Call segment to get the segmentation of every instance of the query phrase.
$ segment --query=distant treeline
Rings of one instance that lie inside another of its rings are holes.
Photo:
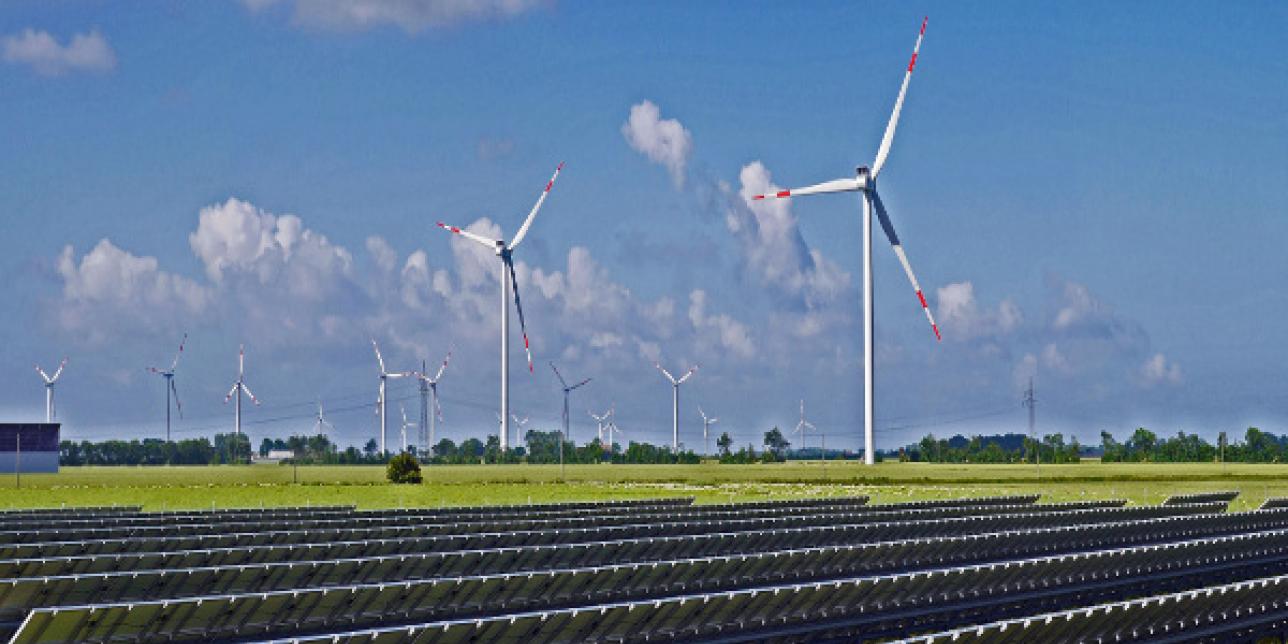
[[[1288,435],[1280,436],[1251,427],[1246,430],[1243,442],[1229,443],[1226,432],[1221,432],[1215,445],[1196,435],[1181,431],[1172,437],[1161,437],[1146,428],[1137,428],[1126,441],[1120,442],[1108,431],[1101,431],[1101,445],[1097,448],[1082,447],[1074,437],[1066,443],[1062,434],[1048,434],[1037,442],[1021,434],[1012,434],[964,437],[960,435],[941,440],[932,434],[898,451],[899,460],[947,463],[1032,463],[1039,459],[1043,463],[1077,463],[1082,456],[1099,452],[1102,462],[1228,462],[1269,463],[1288,462]]]

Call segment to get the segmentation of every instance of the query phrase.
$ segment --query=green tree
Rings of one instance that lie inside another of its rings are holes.
[[[764,438],[763,443],[766,449],[766,461],[781,461],[786,451],[790,446],[790,442],[786,439],[777,426],[764,433]]]
[[[420,484],[423,480],[419,462],[410,453],[402,452],[391,457],[387,466],[387,477],[390,482],[397,484]]]
[[[731,453],[731,449],[734,442],[727,431],[721,434],[717,441],[717,445],[719,454],[722,459],[728,457]]]

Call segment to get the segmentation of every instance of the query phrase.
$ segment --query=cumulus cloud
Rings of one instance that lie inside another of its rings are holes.
[[[48,32],[27,28],[21,32],[0,39],[0,56],[6,63],[27,65],[40,75],[57,76],[72,72],[108,72],[115,68],[117,61],[114,51],[102,34],[95,29],[83,34],[73,35],[66,45],[62,45]]]
[[[385,239],[376,235],[367,237],[365,244],[368,251],[379,269],[383,272],[391,272],[397,264],[397,253]]]
[[[291,4],[293,20],[297,24],[339,31],[356,31],[387,26],[394,26],[412,35],[428,29],[447,27],[463,23],[514,18],[547,4],[547,0],[243,0],[243,4],[253,12],[258,12],[280,4]]]
[[[726,314],[707,314],[708,296],[704,290],[699,289],[690,292],[690,305],[688,314],[690,322],[700,334],[709,335],[715,340],[715,345],[728,350],[740,357],[748,358],[754,355],[754,347],[749,328]]]
[[[631,148],[644,155],[650,160],[661,165],[667,169],[676,187],[683,187],[685,180],[685,169],[693,148],[692,135],[677,119],[660,119],[660,107],[650,101],[646,100],[631,107],[627,122],[622,125],[621,132]]]
[[[1182,373],[1179,365],[1169,360],[1161,353],[1157,353],[1146,359],[1141,368],[1141,375],[1145,384],[1150,386],[1162,383],[1179,384],[1182,380]]]
[[[968,280],[949,284],[937,289],[936,319],[944,333],[950,338],[963,341],[986,337],[998,337],[1007,335],[1018,329],[1024,320],[1022,312],[1016,303],[1008,298],[1002,300],[993,310],[981,306],[976,299],[973,283]]]

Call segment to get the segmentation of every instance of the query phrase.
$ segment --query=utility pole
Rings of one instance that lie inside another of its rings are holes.
[[[1025,393],[1025,397],[1022,404],[1029,409],[1029,435],[1035,451],[1035,464],[1037,473],[1037,477],[1040,481],[1040,443],[1038,443],[1035,431],[1035,414],[1036,402],[1034,386],[1032,377],[1030,377],[1028,388]]]

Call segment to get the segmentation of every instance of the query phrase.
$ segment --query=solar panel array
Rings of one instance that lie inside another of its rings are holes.
[[[1281,582],[1288,577],[1288,507],[1227,513],[1231,493],[1177,496],[1160,506],[1126,506],[1121,500],[1042,504],[1034,495],[875,505],[866,496],[699,506],[690,499],[431,509],[363,510],[345,506],[143,513],[137,508],[88,508],[0,513],[0,635],[16,642],[145,641],[392,641],[478,642],[609,641],[951,641],[964,640],[1012,641],[1237,637],[1280,633],[1288,619]]]

